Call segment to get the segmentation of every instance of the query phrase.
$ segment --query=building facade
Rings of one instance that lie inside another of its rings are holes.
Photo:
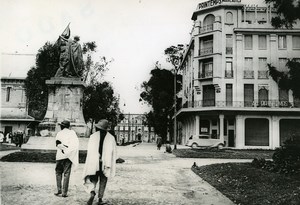
[[[242,149],[260,148],[267,149],[273,149],[280,146],[284,140],[294,135],[300,137],[300,100],[294,96],[291,90],[281,90],[275,81],[269,75],[267,63],[273,65],[281,71],[287,71],[286,63],[288,59],[300,60],[300,23],[296,24],[293,29],[274,29],[271,24],[271,18],[276,15],[275,10],[267,6],[262,7],[245,5],[239,0],[226,0],[214,1],[210,0],[198,4],[197,8],[192,17],[194,24],[189,45],[184,55],[181,65],[183,74],[182,107],[177,113],[177,117],[180,122],[181,132],[177,136],[181,135],[183,139],[177,139],[184,144],[191,135],[208,134],[225,142],[226,147]]]
[[[117,137],[117,141],[120,145],[123,142],[129,142],[137,140],[145,142],[154,142],[155,140],[155,136],[154,129],[153,127],[149,127],[145,125],[146,116],[143,114],[124,114],[124,118],[114,129],[115,133]]]
[[[19,78],[1,77],[1,104],[0,129],[5,135],[10,132],[13,133],[20,131],[28,135],[34,135],[35,122],[34,118],[28,115],[27,103],[24,86],[25,78]]]

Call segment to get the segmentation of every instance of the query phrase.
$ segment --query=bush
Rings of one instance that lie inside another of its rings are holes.
[[[274,162],[275,166],[275,168],[278,172],[288,174],[300,173],[300,136],[298,137],[293,137],[289,139],[287,139],[281,147],[276,149],[274,154],[272,158]]]
[[[298,174],[300,174],[300,137],[294,137],[285,141],[281,147],[276,149],[275,152],[272,157],[273,161],[269,161],[262,158],[256,158],[251,162],[252,166],[258,168],[267,170],[272,172],[276,172],[289,175]]]

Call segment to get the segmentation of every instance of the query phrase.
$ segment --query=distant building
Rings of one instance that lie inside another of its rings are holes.
[[[283,141],[293,135],[300,137],[300,100],[293,96],[292,90],[281,90],[269,75],[267,64],[270,63],[282,71],[287,71],[286,65],[287,59],[294,58],[300,61],[300,26],[299,22],[291,29],[274,29],[271,24],[271,18],[277,14],[273,8],[267,6],[263,7],[243,5],[240,0],[222,1],[214,1],[210,0],[198,4],[197,8],[192,17],[194,24],[190,42],[182,62],[183,76],[182,94],[183,92],[182,107],[177,113],[180,126],[178,135],[183,137],[177,140],[185,144],[191,135],[207,134],[214,138],[218,138],[226,143],[227,147],[242,149],[256,148],[273,149],[282,145]]]
[[[122,143],[122,141],[127,142],[138,140],[140,140],[144,142],[154,142],[155,140],[155,136],[154,129],[153,127],[149,127],[145,125],[144,124],[146,118],[144,114],[124,114],[124,119],[114,128],[115,134],[116,134],[118,143]]]
[[[25,78],[19,78],[1,77],[1,106],[0,121],[1,125],[0,126],[0,130],[4,132],[5,135],[10,132],[15,133],[13,132],[21,131],[27,135],[34,135],[34,125],[35,119],[28,115],[27,103],[24,86]]]

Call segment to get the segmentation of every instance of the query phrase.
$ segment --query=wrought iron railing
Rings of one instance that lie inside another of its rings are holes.
[[[226,47],[226,54],[233,54],[233,48],[231,47]]]
[[[252,70],[244,70],[244,79],[253,79],[254,77],[254,71]]]
[[[207,47],[209,48],[200,49],[199,52],[199,56],[201,56],[211,54],[213,53],[213,47]]]
[[[211,78],[213,77],[213,71],[207,71],[203,73],[200,73],[200,79]]]
[[[225,73],[225,77],[228,78],[233,78],[234,77],[233,74],[233,70],[226,70]]]
[[[262,71],[258,71],[258,79],[268,79],[269,77],[268,70],[262,70],[264,71],[260,70]]]
[[[209,25],[204,26],[200,29],[200,33],[204,33],[207,32],[215,30],[214,29],[213,24],[211,24]]]
[[[185,102],[182,106],[182,108],[193,108],[208,107],[229,108],[251,108],[249,107],[258,108],[300,108],[300,104],[287,101],[271,100],[266,100],[268,101],[263,100],[245,101],[224,101],[206,100],[202,100],[200,101],[189,101]]]

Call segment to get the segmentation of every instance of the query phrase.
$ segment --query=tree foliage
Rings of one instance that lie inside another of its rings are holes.
[[[119,112],[118,107],[118,99],[113,96],[113,91],[111,86],[108,82],[99,83],[102,78],[105,71],[108,70],[108,66],[111,61],[107,61],[105,57],[100,57],[100,61],[94,62],[93,57],[95,54],[97,46],[95,42],[83,43],[83,52],[85,63],[84,69],[82,77],[88,87],[84,94],[88,95],[83,100],[84,108],[83,110],[85,118],[91,120],[99,119],[99,116],[107,118],[114,124],[116,123],[114,116]],[[38,52],[36,58],[36,66],[31,68],[28,72],[25,82],[25,90],[29,105],[29,114],[38,120],[42,120],[47,110],[48,98],[48,87],[44,82],[54,76],[59,66],[59,50],[56,44],[52,44],[48,41]],[[89,96],[99,96],[99,93],[106,97],[98,98],[94,103],[97,110],[91,111],[93,102],[89,102],[89,100],[93,101],[95,98]],[[102,107],[101,110],[97,108]],[[112,103],[109,105],[106,103]]]
[[[268,64],[269,69],[269,73],[273,80],[278,83],[278,85],[281,89],[290,90],[290,88],[293,92],[293,94],[296,98],[300,98],[300,62],[298,62],[294,59],[291,60],[289,59],[286,65],[288,67],[288,71],[287,72],[279,71],[275,67],[270,64]]]
[[[156,133],[160,135],[164,140],[166,140],[168,128],[172,123],[171,116],[173,116],[173,112],[172,107],[173,107],[174,91],[174,76],[172,72],[165,69],[161,69],[156,66],[151,72],[151,76],[148,82],[143,82],[142,87],[142,92],[140,95],[141,99],[151,105],[153,110],[149,112],[146,116],[148,125],[154,127]]]
[[[167,57],[167,61],[171,63],[174,67],[176,69],[180,68],[177,66],[179,66],[182,59],[182,55],[185,48],[184,45],[180,44],[176,45],[178,46],[171,46],[167,48],[166,48],[164,52]]]
[[[279,28],[284,26],[287,28],[292,28],[296,21],[300,19],[300,1],[298,0],[266,0],[264,1],[268,4],[272,4],[273,6],[277,11],[277,16],[272,18],[271,22],[272,24],[275,28]]]
[[[119,104],[118,98],[115,97],[113,89],[109,82],[97,82],[94,84],[92,84],[87,87],[84,92],[83,106],[83,110],[84,116],[86,121],[89,121],[93,123],[98,121],[101,119],[105,119],[109,120],[112,124],[112,127],[116,126],[119,121],[119,117],[120,113]]]
[[[48,90],[47,86],[44,82],[54,76],[58,67],[59,58],[59,54],[58,49],[56,45],[49,42],[46,42],[44,46],[38,50],[36,57],[36,66],[31,68],[28,72],[25,82],[25,89],[28,102],[29,115],[30,115],[39,120],[43,119],[47,108]]]

